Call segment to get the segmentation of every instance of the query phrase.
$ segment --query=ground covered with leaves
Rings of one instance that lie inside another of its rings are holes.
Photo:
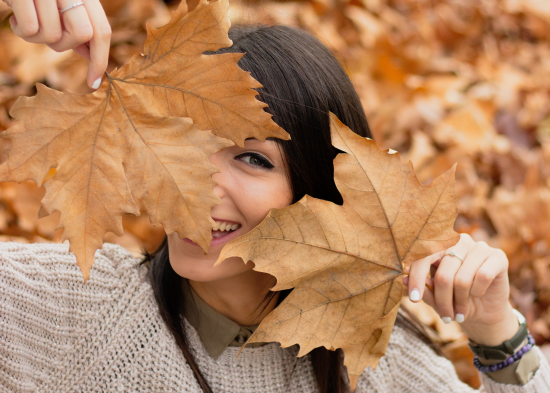
[[[312,0],[292,2],[252,2],[234,1],[230,9],[232,23],[291,24],[309,30],[333,50],[347,70],[361,98],[378,146],[398,150],[403,160],[411,160],[420,179],[425,185],[458,162],[456,176],[459,213],[454,229],[504,250],[509,257],[512,302],[527,318],[531,333],[550,359],[550,270],[550,37],[550,3],[544,0],[349,0]],[[27,43],[14,36],[5,23],[0,29],[0,131],[14,124],[8,113],[18,96],[35,94],[34,83],[41,82],[54,89],[88,93],[86,82],[87,62],[74,53],[56,53],[46,47]],[[56,230],[59,213],[38,220],[38,212],[45,191],[30,183],[0,183],[0,239],[26,242],[61,241],[61,230]],[[151,20],[154,26],[163,26],[170,18],[170,11],[178,2],[166,4],[159,0],[113,0],[103,3],[113,29],[109,71],[128,62],[131,56],[141,51],[145,40],[145,20]],[[428,306],[414,305],[403,302],[426,324],[434,329],[446,355],[453,360],[461,378],[473,386],[478,386],[479,382],[466,341],[457,324],[445,325]],[[163,240],[164,229],[150,226],[147,216],[124,216],[124,235],[120,238],[110,233],[103,240],[121,244],[138,255],[143,248],[151,252]],[[0,2],[0,18],[6,7]]]

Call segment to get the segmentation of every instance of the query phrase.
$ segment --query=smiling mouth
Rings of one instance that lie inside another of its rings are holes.
[[[217,239],[225,236],[233,232],[241,227],[241,225],[237,223],[234,223],[222,221],[216,221],[216,222],[212,230],[212,237],[213,239]]]

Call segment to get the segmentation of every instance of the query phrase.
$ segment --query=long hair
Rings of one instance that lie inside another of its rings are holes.
[[[222,49],[212,54],[234,52],[245,53],[238,64],[264,86],[258,90],[259,99],[268,104],[267,111],[272,114],[274,121],[291,135],[291,141],[277,141],[287,164],[287,174],[293,194],[293,202],[299,201],[305,194],[318,198],[341,204],[342,198],[333,180],[334,173],[333,160],[337,152],[331,142],[329,111],[335,113],[341,121],[359,135],[372,138],[366,117],[357,94],[343,68],[329,50],[315,38],[305,31],[284,26],[233,26],[228,33],[233,43],[231,47]],[[205,393],[213,392],[200,371],[189,347],[183,323],[183,306],[181,280],[171,267],[168,255],[168,245],[166,239],[157,251],[146,257],[146,261],[151,261],[151,273],[152,285],[161,315],[167,325]],[[343,354],[341,350],[331,351],[321,347],[311,351],[311,359],[320,393],[343,393],[349,391],[343,368]],[[279,302],[288,295],[288,291],[281,294]]]

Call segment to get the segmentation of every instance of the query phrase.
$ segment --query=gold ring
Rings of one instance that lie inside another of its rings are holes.
[[[444,254],[444,256],[451,256],[456,257],[460,260],[461,260],[462,264],[464,262],[463,258],[457,255],[454,251],[450,251],[450,253],[448,254]]]

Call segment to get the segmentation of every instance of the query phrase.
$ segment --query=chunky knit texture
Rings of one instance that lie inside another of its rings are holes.
[[[149,271],[120,246],[108,245],[98,251],[89,281],[84,285],[74,258],[65,245],[1,243],[0,248],[0,392],[201,392],[191,370],[187,365],[171,334],[161,319],[147,276]],[[255,393],[260,392],[316,392],[315,380],[309,356],[296,359],[297,347],[282,349],[275,343],[256,348],[246,348],[237,360],[238,348],[230,347],[216,360],[209,357],[192,327],[187,324],[191,344],[199,366],[215,392]],[[356,392],[474,392],[459,381],[451,363],[437,355],[417,337],[396,325],[387,350],[376,371],[368,368],[359,380]],[[550,367],[536,346],[542,364],[532,380],[524,386],[499,384],[484,376],[482,391],[498,393],[550,392]]]

